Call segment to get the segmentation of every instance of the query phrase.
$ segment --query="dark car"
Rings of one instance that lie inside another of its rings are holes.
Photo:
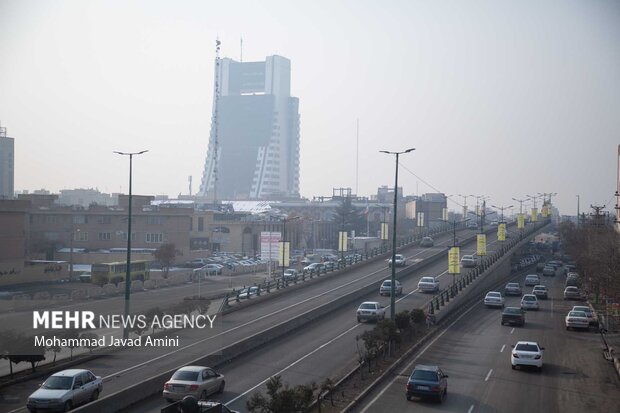
[[[519,283],[507,283],[504,290],[504,295],[508,296],[509,295],[521,296],[522,295],[522,291],[521,287]]]
[[[433,238],[426,236],[428,237],[423,237],[423,238],[420,243],[420,246],[423,247],[432,247],[434,246],[434,242]]]
[[[542,272],[542,275],[545,276],[555,276],[556,272],[556,267],[551,265],[546,264]]]
[[[516,325],[523,326],[525,323],[525,311],[518,307],[505,307],[502,313],[501,322],[501,326],[506,324],[511,325]]]
[[[410,376],[406,388],[406,396],[407,400],[411,400],[412,397],[430,397],[435,398],[441,403],[447,394],[447,380],[448,376],[437,366],[417,365]]]

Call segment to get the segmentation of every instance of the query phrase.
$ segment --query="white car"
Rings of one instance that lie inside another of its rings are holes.
[[[320,263],[312,263],[305,267],[304,266],[304,271],[307,272],[318,273],[323,272],[325,271],[325,267],[324,264]]]
[[[357,311],[357,321],[360,322],[368,320],[374,320],[376,321],[385,319],[385,307],[381,306],[381,304],[377,302],[363,302],[359,307]]]
[[[532,291],[532,294],[539,298],[542,298],[547,299],[548,297],[548,291],[545,285],[535,285]]]
[[[498,292],[492,291],[487,293],[484,299],[484,305],[488,307],[496,307],[503,308],[504,306],[504,297],[502,297],[501,292]]]
[[[199,366],[186,366],[177,370],[172,376],[164,385],[162,396],[166,401],[171,402],[182,399],[186,396],[193,396],[200,400],[206,400],[209,395],[215,393],[223,393],[225,386],[224,375],[217,372],[209,367]]]
[[[391,294],[391,281],[392,280],[388,279],[383,281],[379,292],[381,296],[385,295],[390,296]],[[395,280],[395,295],[397,296],[402,294],[402,286],[398,280]]]
[[[293,269],[288,269],[284,271],[283,275],[283,279],[289,281],[297,280],[298,274],[297,270]]]
[[[590,324],[590,320],[588,318],[587,314],[583,311],[571,310],[565,318],[565,323],[567,331],[572,328],[579,328],[588,329]]]
[[[240,299],[247,299],[252,297],[253,296],[258,295],[259,291],[259,287],[257,286],[252,286],[252,287],[241,289],[238,295],[239,300]]]
[[[461,259],[461,263],[462,267],[467,268],[469,268],[476,267],[477,263],[477,262],[476,258],[472,255],[464,255]]]
[[[87,403],[97,399],[103,390],[102,377],[94,375],[91,371],[82,369],[71,369],[58,372],[52,375],[33,393],[27,398],[27,407],[30,412],[43,411],[68,411],[81,404]]]
[[[438,292],[439,290],[439,282],[433,277],[423,277],[419,280],[418,285],[418,289],[422,292]]]
[[[403,267],[407,265],[407,260],[404,255],[400,254],[396,254],[395,257],[395,266],[398,267]],[[392,265],[392,260],[391,257],[388,261],[388,264],[390,268]]]
[[[581,311],[585,312],[587,317],[588,317],[589,323],[591,325],[598,325],[598,319],[592,308],[589,306],[574,306],[571,311]]]
[[[524,310],[538,310],[539,308],[539,303],[537,298],[536,295],[532,294],[524,294],[521,300],[521,308]]]
[[[528,286],[535,286],[540,284],[540,280],[538,275],[536,274],[530,274],[525,276],[525,285]]]
[[[512,370],[519,366],[534,366],[540,371],[542,370],[543,362],[543,355],[544,347],[539,346],[538,342],[523,341],[519,341],[516,345],[512,346],[514,348],[511,352],[511,362]]]

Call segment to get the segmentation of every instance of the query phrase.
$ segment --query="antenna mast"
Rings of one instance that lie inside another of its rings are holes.
[[[219,54],[221,42],[216,38],[216,59],[215,92],[214,113],[213,117],[214,133],[214,147],[213,164],[214,162],[213,171],[213,200],[214,204],[217,203],[217,192],[218,170],[219,147],[218,134],[218,111],[220,92],[220,58]]]
[[[240,41],[240,61],[242,64],[243,60],[243,40],[241,36]]]

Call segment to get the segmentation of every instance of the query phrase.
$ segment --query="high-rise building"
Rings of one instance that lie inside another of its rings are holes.
[[[10,199],[14,197],[14,139],[6,136],[6,128],[0,126],[0,199]]]
[[[211,129],[206,159],[199,194],[213,200],[284,198],[299,197],[299,156],[300,122],[298,98],[290,97],[290,61],[283,57],[273,55],[260,62],[238,62],[228,58],[216,59],[214,102]]]

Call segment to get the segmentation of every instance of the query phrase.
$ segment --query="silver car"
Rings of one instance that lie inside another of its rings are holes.
[[[379,292],[381,296],[385,295],[390,296],[391,294],[391,279],[386,279],[388,280],[384,280],[380,287],[380,291]],[[402,286],[398,280],[395,280],[395,295],[397,296],[402,294]]]
[[[97,399],[103,390],[102,377],[94,375],[91,371],[82,369],[71,369],[58,372],[49,377],[39,388],[27,398],[27,407],[30,412],[45,411],[59,411],[63,412],[71,410],[74,407]]]
[[[208,367],[200,366],[187,366],[179,369],[175,372],[169,381],[164,384],[163,395],[164,399],[169,402],[180,400],[189,395],[193,396],[200,400],[205,400],[211,393],[223,393],[225,386],[225,381],[223,375]]]

